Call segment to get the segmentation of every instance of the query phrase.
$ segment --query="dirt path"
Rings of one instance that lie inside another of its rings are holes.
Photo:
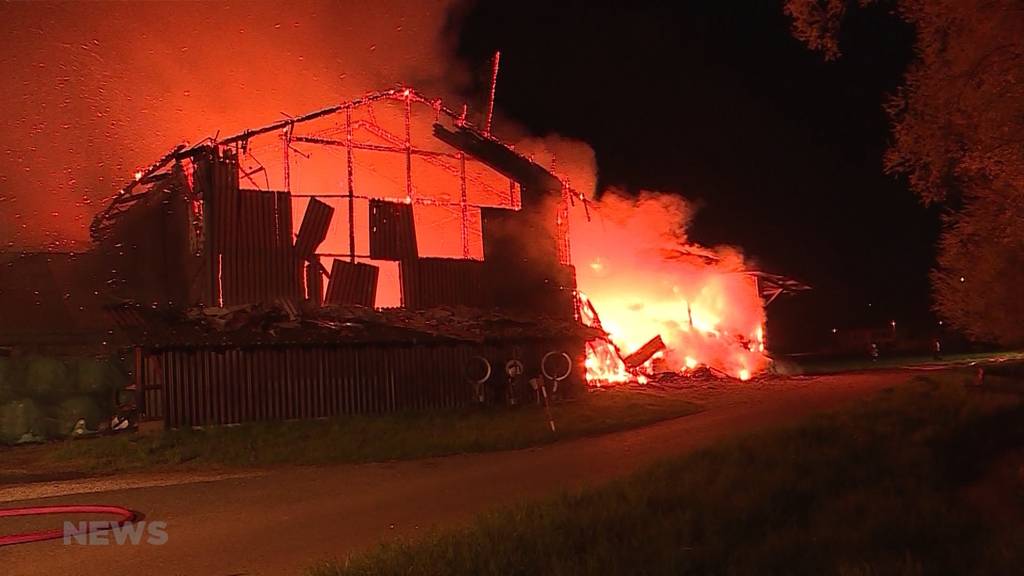
[[[708,407],[704,412],[640,429],[512,452],[464,455],[405,462],[275,470],[266,474],[216,479],[180,478],[176,484],[115,489],[6,503],[2,507],[64,503],[101,503],[125,506],[145,513],[147,520],[167,522],[168,542],[164,545],[83,546],[55,541],[0,548],[0,572],[14,576],[120,574],[212,576],[297,574],[321,559],[339,559],[389,537],[414,535],[432,526],[447,526],[466,521],[475,514],[500,505],[608,481],[660,458],[689,452],[727,437],[785,424],[909,379],[908,372],[893,371],[764,382],[688,393]],[[0,535],[25,528],[13,520],[0,521]]]

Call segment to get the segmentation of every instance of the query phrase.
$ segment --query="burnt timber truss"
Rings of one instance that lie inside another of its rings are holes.
[[[305,219],[295,242],[294,257],[311,265],[301,283],[315,287],[321,274],[331,276],[318,260],[320,256],[345,258],[351,264],[374,255],[357,253],[354,201],[385,201],[398,205],[439,207],[451,211],[460,221],[461,258],[470,259],[470,210],[480,211],[481,218],[501,226],[520,225],[538,217],[553,217],[535,209],[541,197],[562,197],[554,250],[542,265],[571,266],[567,211],[577,198],[585,204],[587,199],[550,171],[466,120],[465,108],[458,113],[438,99],[430,99],[411,88],[397,87],[224,137],[209,138],[191,146],[179,145],[150,165],[137,171],[92,221],[89,232],[96,243],[117,242],[115,229],[129,212],[174,179],[187,179],[192,209],[192,223],[195,233],[193,252],[197,255],[204,249],[200,237],[207,233],[201,191],[192,184],[200,161],[227,152],[237,158],[246,155],[255,139],[262,137],[277,141],[283,178],[275,191],[262,162],[250,170],[239,165],[237,179],[250,189],[241,191],[271,193],[274,197],[273,227],[290,226],[290,208],[284,218],[278,212],[278,193],[287,198],[340,199],[347,203],[347,250],[330,253],[316,252],[316,247],[322,242],[332,214],[328,213],[319,228],[307,230]],[[344,180],[338,190],[292,191],[294,156],[305,154],[295,146],[322,147],[345,151]],[[356,189],[354,154],[388,154],[404,159],[404,194],[390,195],[362,193]],[[413,159],[442,171],[458,181],[458,198],[416,194],[413,179]],[[414,107],[428,110],[433,117],[432,144],[443,143],[447,148],[439,149],[413,145],[411,127]],[[767,302],[781,293],[805,289],[803,285],[772,275],[754,272]],[[373,114],[373,105],[385,103],[398,104],[404,112],[404,130],[383,126]],[[482,180],[466,169],[471,161],[507,179],[507,187]],[[301,131],[317,120],[335,119],[332,131]],[[469,189],[486,190],[491,202],[470,201]],[[205,298],[205,305],[223,304],[223,289],[214,287],[217,296]],[[575,292],[575,279],[563,281],[564,273],[555,274],[566,289]],[[506,258],[519,247],[514,242],[500,251]],[[365,293],[367,287],[359,285],[343,292]],[[502,213],[521,212],[523,218],[511,220]],[[290,229],[279,231],[281,237],[292,235]],[[286,261],[279,268],[291,268]]]

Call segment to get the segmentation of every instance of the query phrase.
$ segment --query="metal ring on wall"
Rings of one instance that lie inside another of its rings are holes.
[[[475,356],[470,359],[478,359],[482,362],[486,369],[486,373],[481,379],[477,380],[473,379],[468,373],[469,366],[467,364],[466,376],[469,381],[476,384],[482,384],[486,382],[490,377],[492,373],[492,367],[490,362],[485,358],[481,356]]]
[[[571,374],[572,368],[572,362],[571,358],[567,353],[558,351],[550,351],[542,358],[541,366],[542,374],[547,378],[556,382],[566,379]],[[550,357],[560,355],[566,360],[567,367],[564,374],[560,376],[556,377],[548,373],[547,366],[547,362]]]

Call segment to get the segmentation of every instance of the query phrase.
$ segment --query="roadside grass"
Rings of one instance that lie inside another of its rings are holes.
[[[551,406],[557,432],[551,432],[544,409],[531,404],[514,408],[495,407],[343,417],[317,420],[257,423],[197,430],[177,430],[66,441],[34,448],[44,468],[90,472],[101,472],[188,466],[257,466],[287,464],[318,464],[399,460],[452,454],[522,448],[567,439],[622,430],[695,413],[702,408],[678,394],[614,390],[600,390]]]
[[[846,409],[784,429],[727,442],[685,458],[668,461],[612,485],[487,514],[465,529],[437,532],[419,540],[391,542],[339,564],[324,564],[309,570],[312,576],[346,576],[380,574],[566,575],[571,574],[833,574],[843,576],[945,574],[1016,574],[1024,564],[1024,492],[1019,471],[1014,487],[993,495],[998,506],[1016,511],[1000,522],[979,510],[966,495],[981,484],[995,463],[1016,452],[1018,465],[1024,433],[1024,409],[1019,396],[1001,396],[968,390],[960,384],[967,374],[922,377]]]
[[[999,361],[1012,363],[1024,360],[1024,351],[1009,351],[1007,352],[989,352],[946,354],[937,359],[932,355],[881,356],[876,362],[866,355],[857,357],[837,358],[816,358],[782,357],[780,364],[786,366],[790,373],[812,375],[842,373],[846,372],[911,367],[924,367],[955,364],[968,365],[975,362],[990,367],[1000,366]]]

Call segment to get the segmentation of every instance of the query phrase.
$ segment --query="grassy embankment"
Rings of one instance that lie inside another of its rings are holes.
[[[551,432],[544,409],[534,405],[508,408],[474,408],[429,412],[345,417],[319,420],[252,424],[196,430],[176,430],[147,434],[128,434],[101,438],[70,440],[46,445],[0,449],[0,460],[19,461],[22,467],[59,474],[69,471],[100,472],[174,467],[251,466],[380,461],[521,448],[572,438],[623,430],[698,412],[701,408],[675,392],[666,394],[618,390],[585,393],[581,398],[556,404],[551,409],[558,431]],[[4,479],[0,472],[0,481],[17,482],[17,477]]]
[[[728,442],[685,458],[673,460],[611,485],[486,515],[467,528],[437,533],[419,540],[386,544],[341,565],[326,564],[311,571],[314,575],[417,574],[758,574],[870,575],[879,574],[1012,574],[1024,566],[1024,465],[1024,409],[1020,394],[1001,395],[965,388],[966,373],[922,376],[849,409],[815,418],[790,428]]]
[[[791,374],[831,374],[860,371],[914,367],[923,369],[953,365],[965,366],[978,365],[989,367],[998,367],[1001,362],[1019,362],[1024,360],[1024,351],[1007,351],[1003,352],[988,352],[945,354],[937,358],[932,355],[885,355],[874,361],[865,354],[861,356],[840,358],[826,357],[782,357],[776,362],[781,373]]]

